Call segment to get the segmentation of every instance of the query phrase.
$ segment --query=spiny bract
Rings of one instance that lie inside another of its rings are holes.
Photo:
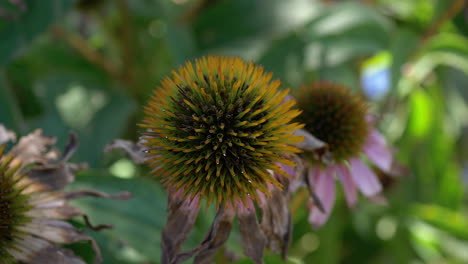
[[[20,227],[31,221],[30,217],[26,216],[26,213],[30,208],[28,201],[29,196],[22,193],[25,187],[19,187],[17,183],[22,178],[17,173],[21,165],[12,166],[13,155],[3,155],[5,146],[0,146],[0,257],[1,263],[15,263],[14,257],[11,253],[11,251],[20,250],[17,243],[18,237],[22,232]]]
[[[155,90],[145,110],[146,116],[142,125],[146,130],[145,144],[148,148],[147,163],[154,168],[154,174],[162,177],[162,181],[173,191],[182,190],[182,195],[192,199],[197,196],[205,197],[208,202],[217,201],[217,205],[240,201],[246,202],[248,197],[257,200],[257,190],[268,194],[267,183],[281,186],[268,170],[274,171],[287,176],[276,163],[280,162],[292,166],[296,165],[284,157],[284,154],[299,152],[297,148],[287,145],[302,141],[302,137],[294,136],[292,132],[302,126],[297,123],[288,123],[300,114],[300,110],[291,110],[295,100],[283,101],[288,91],[279,91],[280,80],[272,81],[272,74],[264,72],[262,67],[255,66],[252,62],[247,63],[239,58],[210,56],[195,60],[195,64],[188,62],[162,81],[162,86]]]
[[[304,112],[298,117],[298,121],[305,123],[305,129],[321,140],[327,143],[335,161],[338,162],[344,161],[359,154],[366,141],[369,130],[368,124],[366,120],[367,107],[365,102],[361,96],[352,94],[350,88],[336,84],[324,82],[320,82],[307,86],[303,86],[298,92],[296,98],[298,98],[298,107]]]

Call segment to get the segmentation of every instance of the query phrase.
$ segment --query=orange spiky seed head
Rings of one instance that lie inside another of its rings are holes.
[[[272,176],[269,170],[286,175],[276,163],[280,162],[293,166],[295,165],[283,155],[298,152],[298,149],[289,145],[304,139],[293,135],[293,131],[301,127],[299,123],[289,123],[301,113],[290,108],[295,104],[294,100],[282,102],[288,91],[279,91],[280,81],[271,81],[273,74],[264,72],[263,68],[234,57],[223,57],[209,56],[187,63],[162,81],[161,87],[155,90],[145,110],[146,116],[141,126],[146,129],[144,144],[148,147],[147,162],[153,169],[154,174],[161,177],[164,184],[174,191],[182,191],[183,196],[192,199],[197,196],[204,198],[210,203],[215,200],[218,205],[240,201],[246,202],[247,198],[257,200],[257,190],[268,194],[267,184],[270,183],[280,187],[280,183]]]
[[[298,107],[304,112],[296,119],[305,124],[305,129],[321,140],[328,144],[329,149],[333,156],[335,162],[340,162],[357,155],[361,152],[369,132],[369,127],[366,120],[367,106],[364,100],[361,96],[353,94],[349,88],[341,85],[325,82],[320,82],[304,86],[298,90],[296,98],[298,98]]]
[[[24,188],[17,185],[22,176],[17,173],[21,165],[12,166],[13,155],[3,155],[5,147],[4,145],[0,147],[0,257],[1,263],[16,263],[15,257],[10,252],[18,247],[18,235],[22,234],[21,227],[32,220],[25,214],[32,208],[28,203],[29,196],[23,193]]]

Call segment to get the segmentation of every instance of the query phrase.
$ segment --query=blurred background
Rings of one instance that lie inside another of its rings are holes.
[[[169,71],[187,60],[204,55],[235,55],[257,62],[282,80],[283,88],[297,89],[301,84],[319,80],[327,80],[343,84],[366,96],[379,119],[379,127],[395,150],[398,160],[409,168],[403,178],[393,178],[382,174],[388,206],[373,204],[363,199],[354,210],[348,209],[341,196],[331,218],[324,227],[315,232],[307,222],[306,205],[297,198],[292,201],[294,228],[293,239],[287,263],[411,263],[468,263],[468,208],[466,191],[468,187],[468,3],[463,0],[321,0],[18,0],[0,0],[0,123],[22,135],[41,127],[46,135],[56,136],[63,147],[70,129],[78,133],[81,145],[73,161],[89,163],[90,169],[79,174],[73,188],[91,188],[111,192],[130,190],[135,198],[126,202],[85,199],[75,203],[88,212],[93,223],[112,223],[115,229],[92,234],[101,246],[106,264],[159,263],[160,251],[159,241],[166,214],[166,196],[157,181],[148,177],[146,167],[134,165],[122,152],[104,153],[102,148],[116,138],[137,140],[142,107],[151,91]],[[213,209],[201,214],[186,246],[194,246],[204,237],[214,216]],[[227,247],[230,253],[240,257],[236,263],[252,263],[241,255],[238,232],[235,228]],[[90,261],[92,257],[91,247],[84,242],[69,246]],[[266,252],[266,264],[284,263],[277,255]],[[226,253],[217,254],[217,263],[226,263]],[[85,227],[78,219],[74,224]]]

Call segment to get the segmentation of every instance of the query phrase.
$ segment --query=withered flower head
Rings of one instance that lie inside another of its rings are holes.
[[[16,175],[20,165],[12,166],[10,165],[14,157],[10,156],[4,157],[3,154],[5,147],[4,145],[0,147],[0,224],[0,259],[6,263],[13,263],[15,259],[12,250],[18,247],[17,242],[17,238],[21,233],[21,227],[30,223],[31,219],[25,213],[31,209],[31,206],[28,202],[28,195],[24,192],[24,188],[18,182],[23,177]]]
[[[304,111],[297,119],[305,124],[305,129],[328,145],[328,149],[331,156],[325,159],[319,155],[304,152],[305,159],[309,166],[307,181],[311,190],[319,200],[320,204],[311,206],[310,222],[317,227],[325,223],[332,209],[335,198],[335,175],[343,185],[347,202],[351,207],[356,203],[358,189],[366,196],[375,198],[382,191],[382,186],[374,172],[361,160],[364,154],[378,167],[384,171],[389,171],[393,162],[392,154],[386,145],[384,138],[375,128],[366,103],[363,98],[352,93],[350,89],[341,85],[324,82],[319,82],[311,85],[303,86],[297,94],[299,108]]]
[[[190,200],[197,198],[206,198],[208,202],[216,201],[218,205],[233,204],[240,201],[246,206],[249,200],[258,200],[257,191],[268,194],[267,183],[282,186],[271,174],[269,170],[284,174],[277,162],[295,166],[292,162],[284,158],[285,154],[298,152],[297,148],[288,145],[302,140],[302,137],[292,135],[293,131],[301,126],[296,123],[290,123],[300,112],[290,108],[295,104],[294,100],[281,103],[289,91],[279,91],[280,80],[272,81],[272,74],[264,72],[263,68],[234,57],[221,57],[209,56],[187,63],[162,81],[161,87],[155,90],[145,110],[146,117],[142,126],[147,129],[145,143],[149,153],[147,163],[154,168],[153,174],[162,177],[162,181],[173,191]]]
[[[76,149],[76,140],[73,136],[62,160],[49,159],[55,156],[54,151],[48,151],[48,146],[54,143],[56,139],[41,137],[39,129],[33,133],[20,139],[19,143],[7,154],[5,150],[5,145],[0,145],[0,264],[14,264],[18,263],[31,264],[54,263],[84,264],[85,262],[68,249],[62,248],[59,244],[68,244],[80,241],[90,241],[96,256],[94,263],[101,263],[101,256],[99,250],[94,240],[89,236],[79,231],[65,220],[79,216],[83,216],[89,227],[96,229],[106,228],[109,226],[91,226],[86,215],[76,208],[67,204],[70,200],[86,196],[117,198],[128,198],[128,193],[123,193],[113,196],[91,190],[71,191],[64,191],[60,189],[74,180],[73,170],[81,166],[73,166],[65,162]],[[0,138],[5,135],[5,131],[0,131]],[[30,161],[37,165],[28,166]]]

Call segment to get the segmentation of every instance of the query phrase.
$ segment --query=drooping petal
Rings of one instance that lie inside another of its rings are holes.
[[[207,243],[207,247],[199,252],[195,257],[194,262],[195,263],[205,264],[212,263],[212,259],[218,249],[222,247],[228,239],[231,231],[233,218],[234,218],[234,210],[227,210],[231,212],[225,212],[217,226],[217,230],[213,235],[212,240]]]
[[[244,254],[250,258],[256,264],[263,264],[263,252],[266,245],[266,239],[265,235],[258,222],[254,207],[245,207],[241,205],[238,211],[239,227],[242,240],[243,250]]]
[[[291,220],[291,214],[289,208],[289,195],[288,190],[283,190],[273,187],[271,191],[271,196],[267,197],[263,193],[259,192],[260,206],[262,210],[262,216],[261,227],[265,234],[267,239],[267,245],[273,252],[280,253],[285,260],[290,243],[292,231]]]
[[[386,172],[390,171],[393,159],[392,158],[392,154],[390,150],[387,146],[384,138],[378,131],[374,129],[368,136],[366,145],[364,147],[364,152],[369,158],[373,162],[382,170]]]
[[[168,207],[169,212],[167,217],[167,221],[162,233],[161,250],[162,248],[161,263],[165,264],[169,264],[175,261],[183,243],[187,238],[195,222],[199,210],[198,201],[198,197],[191,202],[186,200],[181,200],[177,193],[169,196]]]
[[[76,256],[70,249],[62,248],[52,243],[50,247],[42,251],[27,263],[30,264],[41,264],[45,263],[64,264],[86,264],[81,258]]]
[[[335,187],[334,170],[330,168],[324,169],[326,170],[321,170],[316,174],[315,181],[316,192],[324,208],[325,212],[321,212],[318,208],[314,208],[309,216],[309,222],[316,228],[320,227],[325,223],[329,216],[332,210],[334,204],[335,198]]]
[[[14,132],[11,131],[6,129],[1,123],[0,125],[0,145],[10,141],[14,141],[16,140],[16,136]]]
[[[201,264],[207,264],[213,262],[213,258],[218,249],[222,247],[227,240],[231,231],[232,225],[233,220],[235,215],[235,211],[231,205],[226,208],[220,208],[217,213],[215,218],[207,235],[203,241],[199,245],[192,249],[178,254],[174,263],[180,263],[194,256],[195,256],[194,263]]]
[[[317,167],[313,167],[308,171],[307,176],[306,184],[307,184],[311,197],[310,201],[311,201],[313,206],[318,208],[320,211],[325,212],[323,205],[316,191],[316,178],[317,178],[320,171]]]
[[[356,204],[357,200],[357,189],[350,172],[348,167],[344,164],[340,164],[336,166],[336,171],[341,182],[342,183],[345,196],[347,203],[349,207],[353,207]]]
[[[377,177],[370,169],[367,165],[366,165],[358,158],[352,158],[349,160],[350,166],[350,171],[354,182],[362,193],[366,196],[374,196],[382,190],[382,186]]]
[[[110,144],[105,146],[104,151],[108,152],[112,151],[116,149],[123,149],[130,157],[134,162],[138,164],[142,164],[145,162],[146,158],[146,147],[144,146],[139,142],[137,143],[127,140],[116,139]]]
[[[80,232],[67,222],[50,219],[34,219],[26,225],[17,228],[25,234],[29,234],[34,237],[54,243],[69,244],[81,241],[89,241],[95,254],[94,264],[101,263],[102,259],[101,253],[97,244],[93,238],[85,234]],[[25,240],[24,246],[30,247],[33,246],[33,240]],[[48,255],[52,258],[51,252],[38,252],[39,255],[44,254],[44,257]],[[61,262],[64,263],[74,263],[72,262]],[[35,264],[40,262],[31,262]],[[73,255],[68,256],[73,258]],[[52,262],[55,263],[62,263],[60,262]]]

